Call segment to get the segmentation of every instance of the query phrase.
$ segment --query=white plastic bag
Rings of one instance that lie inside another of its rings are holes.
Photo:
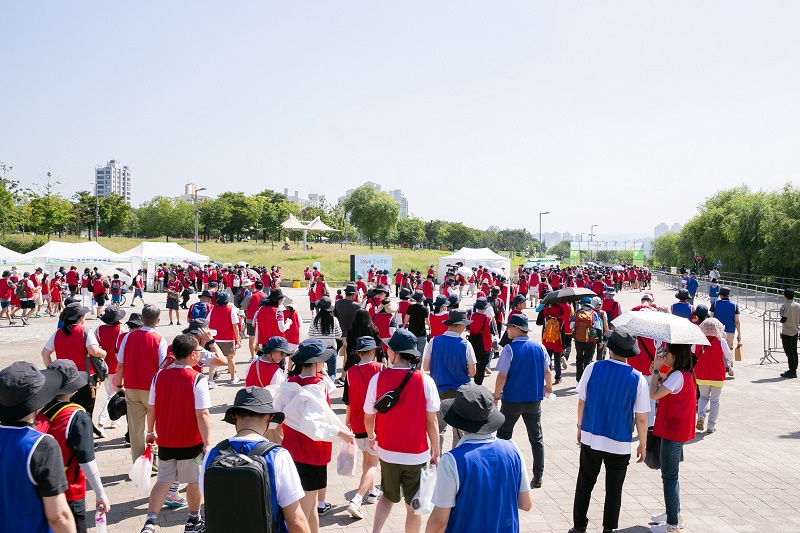
[[[337,473],[340,475],[350,477],[354,477],[356,473],[356,455],[355,451],[356,447],[355,443],[351,442],[342,442],[338,448]]]
[[[434,507],[432,500],[437,479],[436,466],[432,464],[429,467],[422,470],[420,476],[420,486],[419,490],[411,502],[411,506],[417,516],[431,513]]]
[[[152,466],[153,462],[152,455],[151,446],[148,444],[143,455],[136,459],[129,473],[129,477],[142,496],[149,496],[151,487],[150,485],[152,473]]]

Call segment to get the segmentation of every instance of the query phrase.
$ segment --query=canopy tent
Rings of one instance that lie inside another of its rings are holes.
[[[157,263],[177,263],[193,261],[204,264],[208,263],[210,257],[200,254],[198,254],[186,249],[175,243],[161,242],[142,242],[140,245],[125,252],[131,258],[131,273],[134,274],[146,264],[147,266],[147,287],[151,288],[153,283],[155,268]]]
[[[303,231],[303,248],[307,249],[307,236],[308,232],[317,233],[338,232],[341,231],[330,227],[321,221],[320,217],[317,217],[310,222],[299,221],[294,215],[290,213],[288,219],[281,225],[285,230],[292,231]]]
[[[439,258],[437,273],[437,282],[442,283],[444,272],[448,269],[447,265],[454,265],[458,262],[462,262],[463,266],[469,268],[481,266],[502,269],[506,276],[510,278],[511,272],[511,262],[509,258],[500,255],[487,248],[463,248],[450,255]]]
[[[112,252],[94,241],[90,241],[78,243],[68,243],[57,241],[50,241],[44,245],[22,256],[24,260],[32,260],[36,268],[44,268],[48,265],[54,265],[53,269],[63,266],[67,267],[72,264],[80,263],[86,266],[113,263],[130,264],[130,256]]]
[[[33,260],[29,258],[25,259],[22,254],[16,252],[7,248],[0,246],[0,265],[30,264],[32,264]]]

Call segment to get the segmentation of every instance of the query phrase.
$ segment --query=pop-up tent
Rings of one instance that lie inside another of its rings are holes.
[[[7,248],[0,246],[0,265],[30,264],[32,264],[33,260],[29,258],[24,258],[23,255],[16,252]]]
[[[504,269],[505,275],[510,276],[511,272],[511,262],[509,258],[500,255],[487,248],[463,248],[450,255],[439,258],[437,273],[437,282],[441,284],[443,276],[447,269],[447,265],[456,265],[459,261],[465,267],[469,268],[481,266],[492,268]]]
[[[125,252],[131,259],[131,272],[134,276],[139,268],[145,268],[141,265],[146,265],[147,275],[147,287],[151,288],[153,284],[153,279],[156,265],[159,263],[177,264],[185,261],[192,262],[196,262],[201,265],[208,263],[209,257],[204,255],[195,253],[182,247],[175,243],[159,242],[142,242],[140,245]]]
[[[32,260],[36,267],[46,268],[49,264],[49,270],[55,270],[62,266],[67,267],[72,264],[82,264],[87,267],[97,265],[110,263],[129,264],[131,260],[129,256],[112,252],[94,241],[90,241],[78,243],[68,243],[57,241],[49,241],[48,243],[22,256],[23,260]]]
[[[321,221],[320,217],[316,217],[313,221],[309,222],[299,221],[291,212],[288,216],[287,220],[282,223],[283,230],[292,231],[303,231],[303,249],[307,249],[307,236],[308,232],[316,233],[335,232],[342,231],[330,227]]]

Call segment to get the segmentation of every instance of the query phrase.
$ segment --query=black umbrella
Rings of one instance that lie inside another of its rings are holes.
[[[128,277],[132,277],[130,273],[127,269],[121,267],[117,267],[116,270],[128,276]]]
[[[551,292],[539,303],[546,305],[551,304],[564,303],[578,301],[587,296],[592,297],[598,296],[592,291],[585,288],[566,288]]]

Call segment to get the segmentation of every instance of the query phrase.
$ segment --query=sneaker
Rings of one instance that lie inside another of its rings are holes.
[[[151,523],[146,523],[141,530],[140,533],[155,533],[155,524]]]
[[[567,360],[563,358],[561,362],[562,370],[566,370],[568,367]]]
[[[336,378],[335,382],[334,382],[337,387],[343,387],[344,385],[344,381],[340,378]]]
[[[534,477],[533,481],[531,483],[531,488],[541,488],[543,483],[543,481],[542,477]]]
[[[118,421],[111,421],[110,426],[109,424],[108,429],[117,429],[119,426],[117,422]]]
[[[373,504],[377,502],[381,497],[383,495],[383,491],[381,490],[380,486],[376,486],[375,488],[367,492],[365,496],[364,501],[369,504]]]
[[[21,318],[21,321],[24,326],[28,326],[29,324],[26,318],[22,317],[24,318]]]
[[[569,533],[586,533],[586,527],[573,527],[567,532]]]
[[[234,375],[234,377],[230,380],[230,384],[235,385],[237,384],[241,381],[238,375]]]
[[[173,324],[173,323],[171,320],[169,323],[169,326],[172,326]]]
[[[491,375],[492,372],[491,371],[489,368],[485,368],[485,375]]]
[[[178,321],[177,320],[176,325],[180,326],[182,324],[180,323],[182,322]]]
[[[219,371],[215,371],[214,375],[212,376],[211,381],[214,381],[219,378],[221,372]]]
[[[696,430],[699,431],[703,431],[704,429],[704,419],[702,418],[698,418],[696,424]]]
[[[195,520],[187,520],[186,525],[185,523],[184,533],[206,533],[206,525],[202,517],[199,517]]]
[[[709,433],[710,434],[715,432],[716,430],[716,428],[712,426],[709,426],[707,429],[707,433]]]
[[[678,526],[671,526],[664,523],[663,524],[653,525],[650,526],[651,533],[680,533],[682,529]]]
[[[135,307],[135,304],[132,303],[130,306],[131,307]]]
[[[361,510],[361,506],[353,501],[350,501],[347,507],[347,512],[353,517],[358,519],[362,519],[364,518],[363,514]]]
[[[651,524],[666,524],[667,515],[666,512],[656,515],[651,515]],[[678,528],[685,528],[682,516],[679,515],[678,521],[679,519]]]
[[[172,508],[181,508],[187,506],[187,500],[176,493],[168,493],[168,494],[165,500],[165,506]]]
[[[555,385],[557,385],[561,383],[562,382],[562,378],[556,378],[553,383]]]
[[[96,437],[99,438],[106,438],[106,434],[103,430],[102,426],[95,426],[94,428],[93,426],[93,431]]]
[[[787,371],[787,372],[782,373],[781,372],[780,377],[787,378],[797,378],[797,376],[796,372]]]
[[[325,507],[321,507],[317,506],[317,511],[319,516],[323,516],[329,513],[332,509],[332,505],[326,502],[324,506]]]
[[[211,380],[207,380],[208,389],[211,390],[217,388],[217,384],[213,381]]]
[[[734,375],[734,371],[733,366],[728,366],[727,368],[727,372],[730,377],[733,377]]]

